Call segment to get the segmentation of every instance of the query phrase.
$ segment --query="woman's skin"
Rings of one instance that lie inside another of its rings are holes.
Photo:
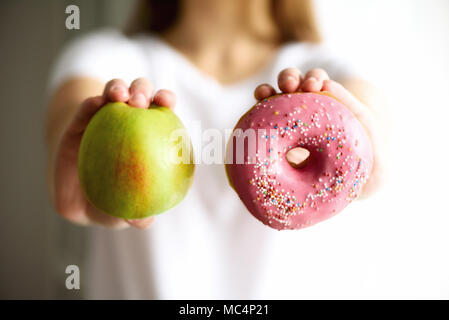
[[[154,217],[131,221],[109,216],[97,210],[87,201],[80,187],[77,169],[78,150],[83,133],[92,116],[108,101],[118,101],[127,102],[131,107],[148,108],[151,104],[168,106],[173,109],[176,101],[175,94],[168,90],[155,90],[151,82],[142,78],[134,80],[129,86],[122,80],[114,79],[105,84],[95,79],[78,77],[69,80],[58,88],[51,99],[47,117],[46,136],[48,147],[48,178],[51,197],[57,212],[65,218],[77,224],[88,225],[94,224],[117,228],[132,226],[141,229],[146,229],[153,223]],[[222,83],[231,83],[248,77],[254,74],[273,57],[279,45],[269,10],[269,0],[218,0],[214,1],[200,0],[185,0],[183,4],[183,12],[177,25],[169,32],[163,35],[164,39],[183,54],[203,72],[215,78]],[[377,91],[366,82],[355,79],[348,79],[343,85],[331,80],[325,70],[319,69],[308,70],[305,74],[295,68],[288,68],[279,72],[278,85],[280,92],[289,93],[297,91],[309,92],[328,91],[343,102],[363,124],[372,140],[375,152],[373,171],[370,178],[364,187],[362,196],[366,197],[374,192],[380,184],[382,170],[379,134],[375,127],[377,122],[374,110],[384,107]],[[266,98],[277,92],[271,84],[261,84],[253,91],[257,101]],[[251,57],[246,60],[241,57]]]

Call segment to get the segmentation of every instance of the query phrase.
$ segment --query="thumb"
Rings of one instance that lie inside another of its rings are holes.
[[[82,103],[81,107],[77,110],[75,115],[72,121],[67,129],[67,134],[74,136],[82,134],[91,119],[95,114],[106,102],[106,98],[102,96],[96,96],[87,99]]]
[[[132,226],[139,229],[144,230],[150,227],[153,223],[155,218],[153,217],[149,217],[147,218],[139,219],[129,220],[131,219],[126,220],[127,223]]]

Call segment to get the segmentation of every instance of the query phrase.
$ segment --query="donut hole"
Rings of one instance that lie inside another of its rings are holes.
[[[287,161],[293,168],[298,169],[303,168],[308,164],[311,157],[310,156],[310,151],[305,148],[299,147],[297,147],[290,150],[286,153],[285,157]]]

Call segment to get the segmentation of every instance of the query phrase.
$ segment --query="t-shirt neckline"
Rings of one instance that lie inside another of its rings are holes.
[[[194,65],[189,59],[159,36],[154,34],[149,34],[148,33],[140,35],[152,41],[162,49],[170,54],[185,67],[189,69],[190,73],[189,74],[190,81],[196,81],[204,90],[205,86],[221,90],[231,90],[239,88],[258,85],[264,78],[268,81],[283,51],[288,44],[284,44],[279,47],[276,52],[264,66],[257,72],[243,79],[228,84],[224,84],[212,76],[207,74]]]

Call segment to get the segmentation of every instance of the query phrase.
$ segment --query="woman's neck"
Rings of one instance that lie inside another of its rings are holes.
[[[276,51],[279,43],[276,28],[270,10],[270,0],[216,0],[212,1],[206,0],[188,0],[184,1],[179,22],[170,30],[163,34],[163,38],[183,54],[203,72],[215,78],[222,83],[230,83],[241,80],[259,71],[271,58]]]

